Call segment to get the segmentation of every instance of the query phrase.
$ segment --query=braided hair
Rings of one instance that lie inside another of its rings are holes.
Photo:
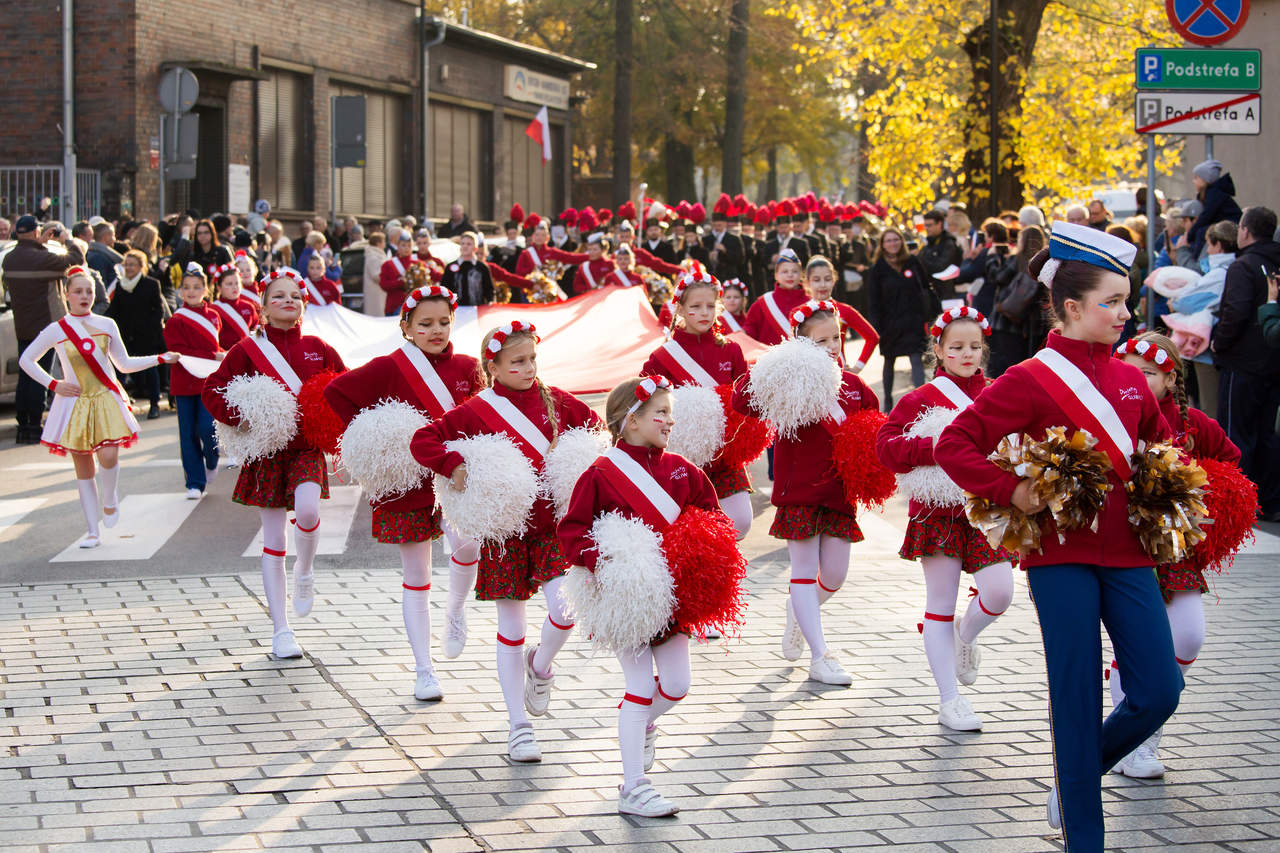
[[[1188,402],[1185,384],[1185,365],[1177,348],[1171,339],[1164,335],[1153,332],[1147,332],[1135,337],[1136,342],[1147,342],[1165,351],[1172,361],[1175,385],[1172,393],[1179,409],[1182,430],[1184,437],[1183,448],[1190,452],[1195,445],[1188,415]]]

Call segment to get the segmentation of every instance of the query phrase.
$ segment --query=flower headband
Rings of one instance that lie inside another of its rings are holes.
[[[704,284],[714,288],[718,297],[723,296],[723,287],[719,281],[699,265],[694,269],[686,271],[677,278],[672,297],[673,302],[679,301],[683,292],[690,287]]]
[[[65,275],[68,281],[77,276],[81,276],[91,278],[90,274],[86,268],[82,266],[72,266],[66,270]]]
[[[309,294],[305,287],[304,281],[301,275],[294,269],[287,267],[283,267],[269,273],[262,281],[263,288],[262,292],[264,296],[272,283],[282,278],[287,278],[293,281],[300,288],[301,294],[301,299],[304,304],[309,302]]]
[[[658,390],[670,390],[672,386],[669,380],[664,376],[657,375],[643,378],[634,390],[636,401],[628,410],[626,416],[636,413]]]
[[[746,285],[738,278],[731,278],[722,282],[721,291],[721,295],[723,295],[723,291],[731,288],[735,288],[745,294],[747,290]]]
[[[989,336],[991,332],[990,322],[982,313],[969,306],[961,306],[961,307],[947,310],[941,315],[930,328],[930,334],[936,338],[940,338],[943,332],[948,325],[956,320],[967,319],[974,321],[979,325],[984,335]]]
[[[790,316],[792,328],[796,328],[813,317],[815,313],[822,312],[836,313],[835,302],[828,300],[819,301],[815,300],[811,300],[798,307]]]
[[[484,358],[493,359],[501,351],[507,339],[512,335],[518,333],[526,333],[532,336],[536,344],[540,341],[534,325],[525,321],[515,320],[496,329],[493,333],[484,353]]]
[[[413,291],[408,295],[403,304],[403,310],[407,312],[412,311],[422,300],[430,298],[443,298],[448,300],[451,312],[457,308],[457,297],[451,290],[440,285],[432,285],[421,287]]]
[[[1120,346],[1114,353],[1114,357],[1122,359],[1129,355],[1137,355],[1157,366],[1160,370],[1166,373],[1172,372],[1176,366],[1175,361],[1166,350],[1148,341],[1138,341],[1131,339]]]
[[[238,269],[233,262],[220,265],[211,265],[208,269],[210,278],[216,281],[220,281],[224,277],[231,274],[238,274]]]

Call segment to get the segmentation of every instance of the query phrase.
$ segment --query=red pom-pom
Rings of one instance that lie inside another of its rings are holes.
[[[1252,530],[1258,509],[1257,486],[1242,473],[1236,465],[1206,458],[1196,460],[1208,477],[1205,499],[1206,508],[1213,523],[1202,526],[1207,538],[1194,547],[1191,558],[1197,567],[1220,572],[1231,565],[1235,555],[1245,542],[1253,538]]]
[[[337,454],[339,440],[346,426],[325,400],[323,392],[328,383],[340,373],[333,371],[323,371],[308,378],[303,384],[298,396],[298,403],[303,437],[307,444],[330,454]]]
[[[880,426],[887,421],[887,416],[875,409],[862,409],[851,416],[838,428],[833,441],[833,455],[836,469],[844,485],[846,500],[851,504],[867,507],[883,505],[896,491],[896,477],[880,460],[876,452],[876,436]]]
[[[737,636],[742,625],[746,602],[744,583],[747,564],[738,547],[736,531],[731,521],[721,512],[687,507],[662,535],[662,548],[672,575],[677,603],[673,618],[678,629],[703,639],[708,628],[714,628],[726,636]]]
[[[716,459],[728,467],[749,466],[764,453],[768,446],[772,444],[776,436],[774,431],[768,422],[736,411],[731,404],[733,389],[732,384],[724,384],[715,388],[721,399],[726,418],[725,439]]]

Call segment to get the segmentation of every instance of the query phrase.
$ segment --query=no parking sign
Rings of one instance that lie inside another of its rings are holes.
[[[1166,12],[1173,29],[1187,41],[1198,45],[1209,46],[1223,43],[1238,35],[1247,20],[1249,9],[1249,0],[1166,0]]]

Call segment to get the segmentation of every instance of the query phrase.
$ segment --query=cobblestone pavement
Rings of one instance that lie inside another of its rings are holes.
[[[765,536],[767,510],[751,534],[750,621],[741,638],[693,647],[694,683],[687,699],[661,721],[654,784],[683,808],[673,820],[644,820],[617,816],[616,708],[623,689],[616,664],[575,637],[558,660],[551,711],[535,723],[545,756],[541,765],[513,766],[505,757],[506,720],[492,664],[495,621],[492,606],[469,603],[471,639],[460,659],[437,662],[446,697],[439,705],[414,702],[412,661],[401,625],[398,573],[386,550],[365,569],[318,570],[318,598],[312,617],[294,621],[307,657],[288,662],[273,661],[256,563],[244,559],[241,574],[0,585],[0,845],[12,849],[77,851],[324,850],[619,850],[704,852],[762,850],[1033,851],[1062,849],[1043,820],[1050,761],[1042,654],[1032,609],[1020,577],[1014,607],[985,633],[982,677],[966,692],[987,724],[982,734],[952,734],[935,724],[936,700],[916,628],[924,596],[918,568],[895,559],[892,528],[855,547],[849,582],[823,613],[831,645],[855,677],[852,688],[821,688],[778,654],[786,580],[785,552]],[[1209,637],[1161,747],[1170,772],[1162,783],[1108,777],[1104,794],[1111,848],[1247,851],[1280,850],[1280,649],[1276,538],[1265,534],[1208,598]],[[438,569],[432,613],[438,632],[446,573]],[[529,609],[533,626],[544,612],[539,602]]]

